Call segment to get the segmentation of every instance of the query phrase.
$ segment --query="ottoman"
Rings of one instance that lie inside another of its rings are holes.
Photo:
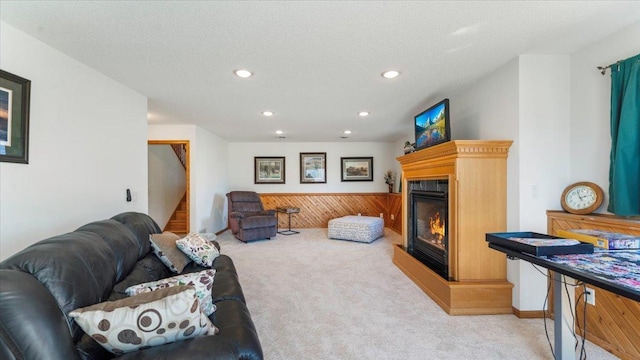
[[[328,222],[328,237],[331,239],[348,240],[360,242],[370,243],[383,235],[384,229],[384,223],[383,219],[378,217],[358,216],[344,216],[344,217],[333,219]]]

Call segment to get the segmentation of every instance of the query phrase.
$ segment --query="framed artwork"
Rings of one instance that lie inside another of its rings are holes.
[[[2,70],[0,70],[0,161],[5,162],[21,163],[28,164],[28,159],[29,110],[31,81]]]
[[[341,157],[341,181],[373,181],[373,157]]]
[[[326,153],[300,153],[300,183],[326,183]]]
[[[285,157],[254,157],[254,184],[285,184]]]

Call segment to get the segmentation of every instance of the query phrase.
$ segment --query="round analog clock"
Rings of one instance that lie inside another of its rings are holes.
[[[568,186],[562,193],[561,202],[562,208],[569,213],[578,214],[588,214],[596,210],[602,203],[604,196],[603,190],[597,185],[591,182],[579,182]]]

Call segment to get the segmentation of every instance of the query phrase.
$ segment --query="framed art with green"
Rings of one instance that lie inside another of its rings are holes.
[[[0,161],[4,162],[21,163],[28,164],[29,109],[30,97],[30,89],[31,81],[0,69]]]
[[[341,157],[341,181],[373,181],[373,157]]]
[[[254,184],[285,184],[285,157],[254,157]]]

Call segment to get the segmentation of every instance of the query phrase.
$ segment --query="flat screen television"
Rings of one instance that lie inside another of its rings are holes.
[[[415,130],[415,136],[416,140],[415,145],[415,150],[418,150],[436,145],[451,140],[449,110],[449,99],[444,99],[426,110],[415,116],[414,120]]]

